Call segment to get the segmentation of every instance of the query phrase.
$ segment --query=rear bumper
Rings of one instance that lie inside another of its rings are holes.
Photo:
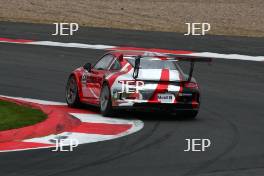
[[[176,109],[180,110],[191,109],[199,109],[199,104],[195,104],[195,105],[190,103],[186,104],[187,103],[176,103],[172,104],[158,103],[136,103],[132,106],[135,107],[148,107],[160,109],[165,109],[163,108],[170,109]]]
[[[181,102],[173,103],[148,103],[144,102],[146,103],[142,103],[124,104],[119,104],[122,106],[116,106],[113,108],[122,109],[131,109],[148,110],[157,110],[169,112],[179,111],[194,110],[199,110],[199,103],[196,102],[192,103],[179,103]]]
[[[198,89],[190,89],[184,88],[181,92],[177,91],[165,91],[144,92],[140,92],[137,94],[115,94],[112,99],[112,105],[114,108],[131,109],[155,109],[164,111],[168,111],[193,110],[198,110],[200,105],[200,94]],[[161,98],[160,99],[159,94],[163,94],[164,95],[169,94],[173,96],[172,98],[166,99],[169,101],[163,101],[165,100]]]

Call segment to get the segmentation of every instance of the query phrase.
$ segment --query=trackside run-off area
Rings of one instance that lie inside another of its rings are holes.
[[[37,109],[33,109],[33,108],[20,105],[11,102],[5,101],[0,100],[0,131],[13,129],[22,127],[32,125],[45,120],[47,117],[47,115],[43,113],[43,112]]]
[[[68,141],[76,141],[77,145],[91,143],[119,138],[139,131],[144,127],[143,122],[139,120],[111,118],[103,117],[96,112],[84,109],[72,109],[63,103],[16,97],[0,96],[0,100],[6,100],[5,104],[10,104],[16,108],[18,108],[17,104],[33,107],[42,110],[38,112],[47,114],[47,118],[43,121],[30,126],[10,130],[0,131],[0,152],[6,152],[26,150],[46,148],[53,148],[57,146],[56,140],[61,139],[67,139],[67,143],[58,144],[62,146],[66,145],[67,146],[71,145]],[[14,113],[10,116],[18,114],[12,110],[6,113]],[[16,119],[22,123],[24,119]],[[8,109],[14,109],[13,107]],[[18,107],[21,108],[25,107]]]

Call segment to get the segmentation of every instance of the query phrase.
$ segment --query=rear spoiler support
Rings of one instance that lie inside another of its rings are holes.
[[[188,77],[187,82],[190,82],[192,78],[194,67],[194,61],[191,61],[190,64],[190,68]]]
[[[185,61],[190,62],[190,68],[188,77],[187,82],[191,82],[193,74],[195,62],[205,62],[210,63],[212,60],[212,58],[206,57],[191,56],[189,55],[180,55],[170,54],[168,55],[174,58],[179,61]]]
[[[140,63],[141,56],[140,55],[136,57],[135,60],[135,65],[133,74],[133,78],[136,79],[137,78],[139,73]]]

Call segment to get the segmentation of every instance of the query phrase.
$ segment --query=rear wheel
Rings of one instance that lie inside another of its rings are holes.
[[[100,110],[103,116],[112,116],[113,114],[113,110],[112,106],[111,95],[110,90],[107,84],[103,84],[103,85],[100,96]]]
[[[67,82],[66,89],[66,100],[67,104],[71,107],[79,107],[81,104],[79,96],[77,82],[74,76],[72,76],[74,75],[70,76]]]

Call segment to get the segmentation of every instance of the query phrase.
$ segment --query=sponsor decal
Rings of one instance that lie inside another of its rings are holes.
[[[166,94],[159,94],[157,95],[158,99],[161,103],[173,103],[175,99],[175,96],[172,94],[164,93]]]
[[[82,84],[86,85],[87,79],[89,73],[86,69],[83,73],[81,80]]]

